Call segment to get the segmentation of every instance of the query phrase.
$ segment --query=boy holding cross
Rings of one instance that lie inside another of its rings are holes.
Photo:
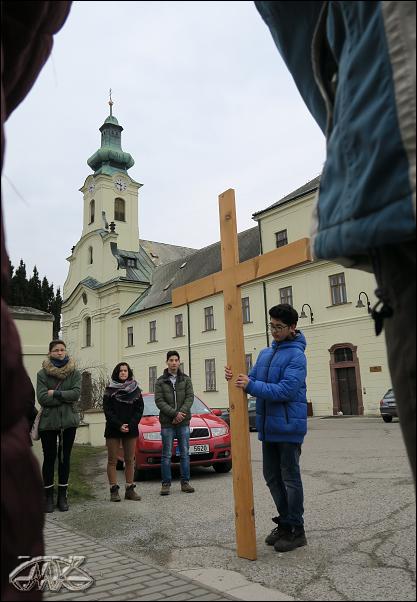
[[[287,552],[307,544],[304,528],[303,488],[299,463],[301,448],[307,429],[306,368],[305,347],[306,343],[304,335],[296,329],[298,318],[298,312],[288,304],[280,304],[269,309],[270,321],[269,327],[274,340],[271,346],[261,351],[256,362],[249,375],[239,374],[235,382],[236,386],[243,389],[249,394],[256,397],[256,421],[259,438],[262,442],[263,460],[263,473],[279,515],[271,520],[277,525],[267,537],[265,542],[279,552]],[[225,367],[225,378],[230,381],[234,376],[230,369]]]

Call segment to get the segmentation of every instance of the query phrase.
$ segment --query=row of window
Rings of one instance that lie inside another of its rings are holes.
[[[332,304],[335,305],[348,302],[347,301],[344,273],[329,276]],[[276,246],[278,248],[288,244],[288,238],[287,229],[275,232]],[[288,303],[292,306],[292,287],[288,287],[285,289],[280,289],[280,293],[281,303]],[[291,300],[282,300],[286,298]]]
[[[204,308],[204,319],[205,327],[204,331],[208,331],[215,330],[214,319],[214,309],[213,305],[208,307]],[[177,314],[175,317],[175,337],[180,337],[184,336],[184,329],[183,314]],[[249,296],[242,299],[243,323],[250,323],[250,315]],[[157,342],[157,320],[149,321],[149,342]],[[129,326],[127,329],[127,346],[134,346],[134,336],[133,327]]]
[[[347,302],[346,286],[344,273],[329,276],[329,280],[332,305],[339,305]],[[211,331],[215,330],[214,314],[214,306],[204,307],[204,321],[205,331]],[[293,301],[292,286],[279,288],[279,302],[282,304],[286,303],[293,306]],[[250,323],[251,321],[249,296],[242,298],[242,305],[243,323]],[[175,337],[180,337],[184,336],[184,329],[183,314],[177,314],[175,317]],[[157,321],[153,320],[149,322],[149,343],[157,342]],[[85,346],[91,346],[91,317],[85,318]],[[127,328],[127,346],[134,346],[134,330],[132,325]]]
[[[329,276],[332,305],[337,305],[342,304],[347,302],[345,279],[344,273]],[[214,313],[214,306],[204,307],[204,331],[210,331],[215,330]],[[279,303],[293,305],[293,299],[292,286],[279,288]],[[249,296],[242,298],[242,307],[243,323],[251,323]],[[175,337],[180,337],[184,336],[183,314],[177,314],[175,317]],[[157,320],[149,321],[149,342],[157,342]],[[127,332],[128,340],[126,345],[133,346],[133,327],[128,327]]]
[[[208,392],[213,391],[217,391],[216,378],[216,360],[213,358],[204,360],[205,364],[205,383],[206,389],[204,390]],[[155,392],[155,384],[158,377],[158,371],[157,366],[150,366],[149,369],[149,392]],[[253,366],[253,361],[252,354],[245,354],[246,370],[248,374]],[[180,368],[184,373],[184,365],[183,363],[180,364]]]
[[[114,221],[125,221],[125,200],[121,198],[115,198],[114,203]],[[94,223],[95,219],[95,201],[93,198],[90,202],[90,209],[89,213],[90,220],[89,224]]]

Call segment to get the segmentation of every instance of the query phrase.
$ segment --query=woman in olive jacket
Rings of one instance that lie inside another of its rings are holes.
[[[81,373],[76,369],[74,360],[68,356],[65,343],[61,340],[54,340],[49,345],[49,354],[37,376],[37,399],[42,408],[42,412],[39,424],[39,430],[44,456],[42,471],[45,495],[45,512],[54,512],[54,470],[57,453],[57,439],[59,440],[58,451],[58,494],[57,505],[60,511],[68,511],[67,491],[70,468],[70,457],[76,433],[76,429],[79,424],[79,415],[74,406],[75,402],[79,399],[81,386]]]
[[[122,362],[116,365],[112,373],[111,380],[108,387],[106,387],[103,399],[103,408],[106,418],[105,436],[108,453],[107,473],[110,487],[110,501],[116,502],[121,501],[118,491],[119,487],[117,483],[116,467],[121,443],[123,448],[126,484],[125,499],[134,501],[138,501],[142,498],[134,491],[135,486],[133,482],[134,474],[134,464],[136,441],[139,434],[138,425],[143,414],[144,404],[140,389],[137,382],[133,378],[133,371],[127,363]]]

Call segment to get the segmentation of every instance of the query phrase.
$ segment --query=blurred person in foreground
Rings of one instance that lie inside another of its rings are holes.
[[[11,571],[24,562],[19,556],[35,557],[44,554],[43,535],[43,494],[42,481],[38,463],[32,452],[28,432],[27,407],[33,397],[33,388],[22,362],[22,353],[19,337],[5,301],[9,280],[9,264],[5,246],[2,218],[1,235],[1,282],[2,286],[1,315],[1,372],[2,376],[1,395],[1,516],[2,538],[1,600],[41,600],[43,594],[36,588],[24,593],[8,582]],[[61,1],[33,2],[1,2],[2,35],[1,52],[1,158],[2,169],[5,148],[4,125],[7,119],[29,92],[52,49],[53,35],[62,27],[69,13],[71,2]]]
[[[385,1],[338,2],[308,1],[256,1],[255,5],[267,25],[304,101],[327,139],[327,155],[313,212],[311,240],[313,258],[331,260],[346,266],[374,272],[377,283],[376,295],[379,300],[373,309],[376,336],[385,328],[389,366],[403,434],[415,482],[416,474],[416,321],[415,241],[416,181],[416,3]]]

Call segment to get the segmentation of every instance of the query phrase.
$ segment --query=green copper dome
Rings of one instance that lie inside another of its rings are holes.
[[[113,115],[109,115],[106,119],[104,123],[111,123],[115,125],[119,125],[118,122],[118,121]]]
[[[111,113],[106,119],[100,128],[101,136],[101,148],[94,153],[86,162],[94,171],[94,175],[102,174],[111,175],[118,171],[126,171],[134,165],[134,161],[131,155],[123,151],[121,147],[121,133],[123,129],[119,124],[117,119]]]

